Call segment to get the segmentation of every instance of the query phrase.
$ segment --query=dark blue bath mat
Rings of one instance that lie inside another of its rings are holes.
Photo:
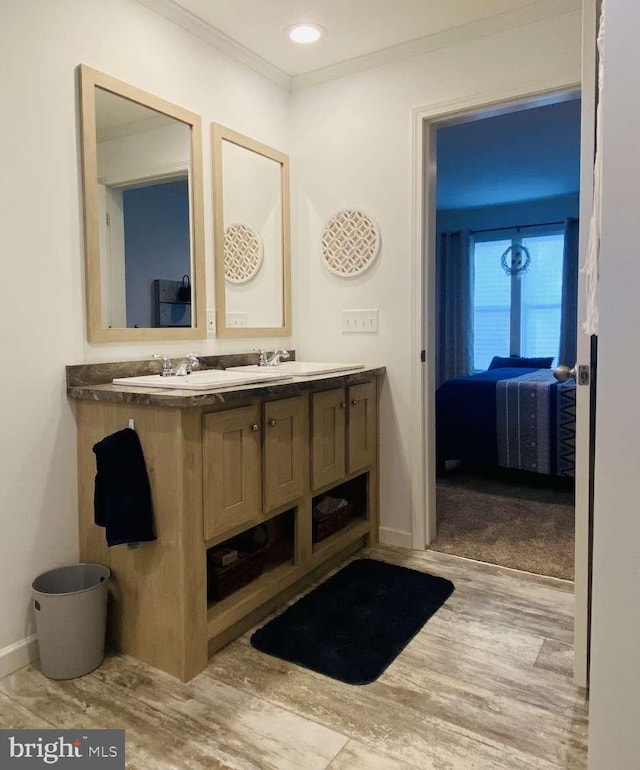
[[[372,559],[361,559],[352,562],[254,633],[250,643],[260,651],[300,665],[335,679],[352,684],[365,684],[376,680],[427,621],[442,605],[455,589],[453,583],[443,578]]]

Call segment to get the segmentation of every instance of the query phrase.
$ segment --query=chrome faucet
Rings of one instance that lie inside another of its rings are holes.
[[[289,353],[285,349],[279,348],[274,351],[271,357],[267,356],[266,352],[260,349],[255,349],[255,351],[259,353],[259,366],[277,366],[281,361],[290,358]]]
[[[160,374],[161,377],[171,376],[175,374],[175,372],[171,360],[162,354],[153,354],[153,358],[162,360],[162,368]]]
[[[290,356],[286,349],[279,348],[275,350],[271,358],[267,360],[267,366],[276,366],[283,360],[287,360]]]
[[[197,357],[192,353],[187,353],[183,361],[177,368],[175,372],[175,376],[181,376],[190,375],[192,372],[192,368],[199,366],[199,361]]]
[[[259,355],[259,360],[258,365],[261,366],[266,366],[267,364],[267,355],[265,351],[261,349],[255,348],[254,347],[254,352],[257,352]]]

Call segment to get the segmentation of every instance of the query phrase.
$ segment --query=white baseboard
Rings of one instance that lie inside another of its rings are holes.
[[[398,547],[411,548],[412,546],[412,540],[411,533],[404,531],[386,527],[379,527],[379,539],[382,544]]]
[[[0,679],[24,667],[38,659],[37,636],[34,634],[12,645],[0,650]]]

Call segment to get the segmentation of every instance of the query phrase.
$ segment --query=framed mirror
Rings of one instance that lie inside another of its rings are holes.
[[[212,147],[213,159],[216,322],[218,336],[240,338],[270,336],[290,336],[291,330],[289,205],[289,160],[286,154],[220,125],[212,124]]]
[[[201,121],[197,115],[86,66],[79,65],[80,79],[86,290],[88,339],[93,342],[189,339],[206,337],[201,128]]]

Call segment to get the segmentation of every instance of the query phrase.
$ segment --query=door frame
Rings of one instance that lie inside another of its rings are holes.
[[[413,190],[412,220],[413,224],[412,275],[414,279],[412,302],[412,381],[413,427],[411,482],[412,488],[412,548],[422,550],[435,538],[436,528],[435,483],[436,471],[435,442],[435,247],[436,126],[502,114],[524,105],[539,106],[558,101],[558,96],[582,93],[581,141],[580,217],[584,224],[580,229],[580,263],[585,252],[592,204],[595,103],[595,84],[589,76],[584,83],[560,82],[545,89],[518,87],[489,92],[415,109],[413,113]],[[576,552],[574,636],[575,648],[574,680],[585,688],[588,682],[589,604],[589,479],[581,469],[589,466],[589,429],[579,432],[576,450]],[[590,39],[595,51],[595,0],[585,0],[585,6],[593,6],[593,13],[585,7],[585,17],[593,19],[593,26],[587,21],[583,24],[583,73],[590,71],[590,47],[584,42]],[[578,409],[587,426],[589,421],[589,388],[577,388]],[[590,365],[589,338],[578,333],[578,362]],[[578,290],[584,297],[584,275],[580,273]]]

